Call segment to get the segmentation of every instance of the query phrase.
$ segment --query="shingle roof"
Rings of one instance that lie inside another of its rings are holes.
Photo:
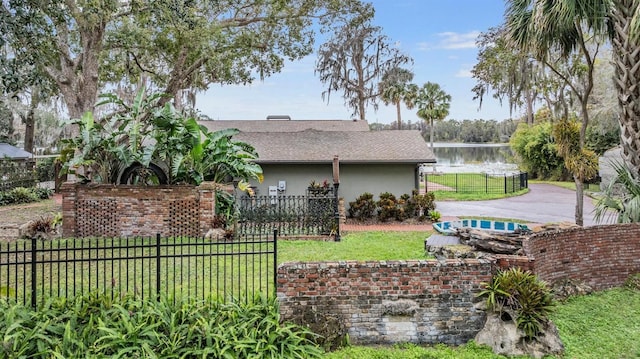
[[[32,154],[28,152],[16,147],[6,143],[0,143],[0,159],[4,159],[6,157],[13,159],[25,159],[32,158]]]
[[[218,120],[216,121],[199,121],[199,123],[205,126],[211,131],[216,131],[231,128],[236,128],[243,132],[298,132],[313,129],[324,131],[369,131],[369,126],[366,120],[355,120],[351,121],[347,120]]]
[[[241,132],[233,138],[249,143],[255,147],[260,157],[256,162],[261,163],[328,163],[332,161],[334,155],[338,155],[342,163],[430,163],[435,162],[435,157],[427,144],[418,131],[413,130],[391,131],[346,131],[342,132],[330,131],[307,130],[299,132]]]

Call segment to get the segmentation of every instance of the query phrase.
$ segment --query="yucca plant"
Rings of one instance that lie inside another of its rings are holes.
[[[551,292],[546,283],[530,272],[514,267],[504,271],[499,271],[490,282],[484,284],[484,288],[477,296],[486,298],[487,307],[498,313],[508,313],[516,323],[517,327],[523,330],[527,338],[534,338],[543,331],[548,322],[548,316],[552,310],[554,305]]]

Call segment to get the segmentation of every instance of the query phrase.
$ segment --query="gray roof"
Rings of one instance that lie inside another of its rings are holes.
[[[417,130],[387,131],[346,131],[342,132],[330,131],[306,130],[299,132],[241,132],[233,138],[249,143],[255,147],[259,155],[258,163],[328,163],[332,162],[334,155],[338,155],[342,163],[435,163],[435,157],[428,145]]]
[[[310,129],[325,131],[369,131],[369,126],[367,121],[361,120],[217,120],[213,121],[199,121],[199,123],[205,126],[211,131],[216,131],[231,128],[235,128],[243,132],[298,132]]]
[[[13,159],[29,159],[33,157],[32,154],[24,150],[6,143],[0,143],[0,159],[4,159],[6,157]]]

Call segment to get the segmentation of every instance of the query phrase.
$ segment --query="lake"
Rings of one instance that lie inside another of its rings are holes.
[[[505,173],[518,172],[517,166],[512,160],[513,155],[508,143],[490,144],[450,143],[442,143],[434,142],[434,153],[437,160],[436,166],[436,171],[448,173],[455,172],[471,172],[478,173],[485,172],[498,174]],[[433,166],[429,165],[424,170],[428,172],[433,170]]]

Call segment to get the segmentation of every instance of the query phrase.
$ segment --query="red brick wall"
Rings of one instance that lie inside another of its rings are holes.
[[[310,309],[339,316],[348,328],[350,339],[356,344],[401,342],[462,344],[471,339],[484,324],[484,312],[474,306],[479,300],[476,296],[481,287],[481,282],[489,281],[492,274],[492,262],[475,259],[460,260],[383,261],[361,262],[351,261],[341,262],[287,263],[279,266],[277,288],[282,319],[288,320]]]
[[[64,183],[61,189],[63,200],[63,237],[79,237],[102,236],[110,237],[129,236],[155,236],[157,232],[164,236],[203,236],[210,227],[215,208],[215,190],[210,183],[199,187],[191,186],[142,186],[120,185],[86,185],[75,183]]]
[[[566,230],[539,234],[532,237],[524,243],[525,252],[534,262],[534,272],[543,280],[552,283],[560,279],[567,278],[575,279],[584,282],[597,290],[609,288],[621,285],[630,274],[640,273],[640,224],[623,224],[621,225],[608,225],[580,228],[574,228]]]

